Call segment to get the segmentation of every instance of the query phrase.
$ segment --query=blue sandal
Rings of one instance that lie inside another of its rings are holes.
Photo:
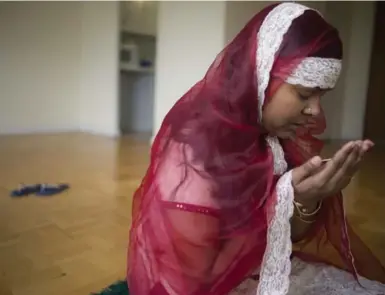
[[[36,193],[37,196],[50,196],[61,193],[62,192],[70,188],[68,184],[60,184],[56,185],[48,184],[42,184],[41,183],[40,188]]]
[[[40,184],[37,184],[33,185],[22,185],[21,188],[14,190],[11,192],[11,196],[14,197],[24,197],[29,195],[34,194],[40,191],[41,190],[41,186]]]

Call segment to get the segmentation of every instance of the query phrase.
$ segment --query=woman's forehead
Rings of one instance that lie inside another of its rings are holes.
[[[297,90],[303,93],[311,95],[319,94],[323,94],[333,89],[331,88],[323,89],[319,87],[307,87],[300,85],[294,85]]]

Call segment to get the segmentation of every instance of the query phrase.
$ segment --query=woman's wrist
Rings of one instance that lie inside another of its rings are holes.
[[[294,216],[305,222],[310,223],[315,222],[319,211],[320,211],[322,205],[322,201],[311,201],[301,202],[295,199],[294,202],[294,206],[295,210],[294,212]]]
[[[303,201],[301,200],[297,200],[295,197],[294,202],[296,203],[301,207],[307,212],[310,213],[315,211],[319,207],[320,201],[310,200]]]
[[[320,201],[323,197],[321,196],[310,195],[301,193],[298,193],[295,189],[294,192],[294,201],[309,209],[310,211],[314,211],[311,209],[315,209],[317,208]]]

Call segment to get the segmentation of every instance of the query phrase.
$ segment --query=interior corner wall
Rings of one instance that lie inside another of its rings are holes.
[[[368,84],[370,69],[370,61],[374,26],[375,8],[375,2],[349,2],[327,1],[325,16],[328,21],[338,29],[344,46],[344,55],[342,72],[336,88],[325,96],[322,101],[326,116],[328,126],[323,138],[334,140],[342,140],[361,139],[363,135],[365,111]]]
[[[345,80],[345,94],[343,102],[343,106],[341,136],[342,139],[361,139],[363,136],[365,116],[365,111],[369,79],[373,37],[376,6],[376,2],[352,2],[348,3],[352,6],[351,13],[351,30],[350,39],[347,47],[348,51],[345,59],[345,63],[347,70]]]
[[[352,7],[349,2],[340,2],[328,2],[326,5],[326,10],[324,14],[325,18],[335,27],[338,29],[340,37],[343,43],[344,51],[344,57],[342,70],[337,84],[335,88],[324,96],[321,101],[325,113],[327,124],[326,132],[321,136],[324,139],[332,140],[341,139],[342,135],[342,122],[341,118],[343,113],[344,101],[346,93],[346,77],[347,73],[346,56],[349,50],[349,45],[351,33],[351,11]]]
[[[156,56],[155,97],[154,110],[154,125],[153,132],[156,134],[166,114],[179,98],[196,83],[203,78],[206,72],[218,53],[223,49],[225,37],[225,15],[226,3],[223,1],[213,1],[209,2],[195,1],[163,1],[159,2]]]
[[[115,136],[119,135],[119,100],[118,102],[119,93],[119,2],[114,1],[98,2],[82,2],[82,14],[80,64],[80,80],[79,78],[80,97],[78,105],[79,111],[80,129],[87,132],[110,136]]]

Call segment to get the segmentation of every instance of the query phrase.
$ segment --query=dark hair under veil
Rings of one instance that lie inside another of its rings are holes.
[[[128,267],[128,282],[134,295],[155,294],[167,294],[164,289],[165,282],[178,294],[206,294],[219,295],[226,294],[254,270],[260,267],[266,244],[267,212],[273,210],[275,201],[275,185],[278,178],[274,176],[272,154],[265,140],[267,135],[260,123],[258,112],[258,90],[256,71],[257,34],[265,17],[277,4],[269,6],[253,17],[231,43],[219,54],[202,79],[180,98],[166,116],[153,144],[151,152],[151,163],[141,184],[134,196]],[[300,243],[294,253],[304,259],[324,262],[384,282],[385,274],[384,269],[346,223],[341,195],[339,195],[325,200],[318,220],[304,241]],[[315,10],[307,10],[293,21],[276,54],[269,85],[266,92],[266,104],[274,92],[299,63],[306,57],[320,57],[342,59],[342,44],[336,29],[329,25]],[[291,140],[281,140],[289,167],[296,167],[321,151],[322,143],[313,136],[323,131],[326,125],[322,113],[307,130]],[[212,260],[211,268],[197,272],[203,259]],[[218,253],[229,248],[231,253],[225,258],[220,258]]]

